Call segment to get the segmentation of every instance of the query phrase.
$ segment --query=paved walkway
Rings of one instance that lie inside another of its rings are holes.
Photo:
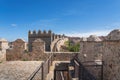
[[[51,68],[50,66],[50,71],[48,75],[47,76],[46,80],[53,80],[54,78],[54,74],[55,64],[58,63],[69,63],[71,61],[53,61]]]
[[[26,80],[36,69],[42,62],[43,61],[10,61],[6,62],[0,63],[0,80]]]

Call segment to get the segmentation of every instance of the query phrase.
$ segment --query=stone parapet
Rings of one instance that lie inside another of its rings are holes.
[[[43,32],[40,30],[38,32],[34,30],[35,31],[29,31],[28,34],[29,38],[44,37],[51,37],[52,33],[51,29],[50,31],[49,29],[48,33],[45,29]]]

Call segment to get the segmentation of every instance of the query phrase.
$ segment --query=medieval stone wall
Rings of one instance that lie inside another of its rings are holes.
[[[43,53],[45,49],[45,42],[40,39],[36,39],[32,44],[33,48],[32,46],[33,50],[33,54],[34,53],[42,52]]]
[[[12,44],[12,48],[8,49],[6,52],[6,60],[18,60],[24,56],[22,56],[23,54],[24,52],[25,54],[26,46],[27,45],[24,40],[20,39],[15,40]]]
[[[80,58],[81,62],[88,61],[103,60],[104,62],[103,66],[104,66],[103,70],[105,71],[103,71],[104,75],[104,80],[119,80],[120,78],[119,73],[120,75],[120,43],[119,39],[118,41],[112,41],[108,40],[110,41],[106,41],[98,42],[90,41],[80,42],[80,53],[82,54],[79,54],[79,60]]]
[[[0,62],[6,61],[6,49],[8,49],[9,48],[8,43],[8,41],[4,39],[0,39]]]
[[[86,61],[90,61],[101,60],[102,59],[103,49],[103,42],[89,41],[84,41],[80,42],[80,53],[82,54],[79,54],[79,57],[82,62]]]
[[[43,40],[45,43],[45,51],[52,51],[51,47],[53,46],[52,42],[57,39],[61,38],[64,36],[54,34],[54,32],[53,34],[51,30],[48,31],[48,32],[44,30],[42,33],[40,30],[38,32],[34,31],[33,32],[29,31],[28,36],[29,42],[28,40],[29,44],[29,51],[32,51],[32,44],[34,40],[39,39]]]
[[[77,54],[81,54],[78,52],[58,52],[60,53],[54,52],[53,55],[54,53],[54,58],[52,58],[56,61],[69,61]]]
[[[66,61],[66,60],[68,61],[76,54],[72,53],[69,52],[67,53],[62,52],[60,53],[55,52],[57,53],[52,52],[50,52],[50,53],[49,55],[49,51],[48,54],[45,50],[45,42],[41,39],[35,39],[32,43],[32,52],[27,51],[25,50],[26,46],[25,48],[25,42],[21,39],[19,39],[15,41],[12,43],[12,48],[7,50],[6,58],[8,62],[9,61],[22,60],[28,60],[26,61],[31,60],[47,60],[48,58],[51,53],[55,54],[54,55],[54,60],[60,61],[58,60]]]
[[[90,61],[90,60],[94,61],[98,59],[99,59],[104,61],[103,66],[103,70],[104,80],[119,80],[120,78],[120,30],[117,29],[112,31],[105,37],[104,41],[98,40],[97,38],[92,39],[90,39],[94,41],[89,41],[89,38],[88,41],[81,41],[80,44],[80,53],[82,54],[79,54],[79,59],[84,62],[85,61]],[[97,39],[97,41],[95,40]]]
[[[22,49],[20,49],[21,51],[17,52],[15,50],[17,50],[16,48],[15,49],[13,48],[13,50],[7,50],[7,54],[6,57],[7,57],[7,61],[15,61],[15,60],[27,60],[27,61],[31,61],[31,60],[42,60],[43,61],[43,60],[47,60],[50,55],[50,54],[53,54],[54,55],[53,60],[55,60],[55,61],[70,61],[76,54],[79,54],[80,52],[77,53],[75,52],[45,52],[44,48],[45,48],[45,45],[44,45],[45,44],[44,41],[40,41],[39,39],[35,40],[32,45],[33,46],[33,51],[31,52],[26,53],[26,52],[22,52]],[[22,53],[19,53],[19,52],[22,52]],[[18,45],[19,43],[17,44]],[[18,49],[19,49],[19,48]]]
[[[59,40],[56,44],[56,48],[59,53],[61,50],[61,46],[65,45],[65,42],[68,41],[68,38],[63,38]]]
[[[104,51],[103,55],[104,67],[104,80],[119,80],[120,78],[120,41],[105,41],[104,43],[103,50],[104,48],[103,53]]]
[[[42,39],[45,43],[45,49],[46,51],[50,51],[51,50],[50,47],[52,39],[52,32],[50,31],[46,32],[46,31],[41,32],[40,29],[38,32],[34,31],[33,32],[29,31],[28,37],[29,41],[29,51],[32,51],[32,44],[34,40],[38,39]]]
[[[0,62],[6,61],[6,51],[0,51]]]
[[[116,29],[118,36],[114,36],[114,35],[110,33],[107,37],[107,40],[103,41],[101,41],[98,37],[94,36],[92,36],[87,39],[89,41],[81,41],[80,44],[80,51],[81,52],[77,53],[79,58],[81,61],[81,62],[88,61],[103,60],[104,62],[103,67],[104,65],[104,80],[119,80],[120,78],[119,73],[120,75],[120,42],[119,33],[120,31]],[[6,56],[7,60],[44,60],[48,59],[48,58],[51,53],[46,53],[45,51],[46,45],[49,45],[49,41],[51,45],[51,40],[53,37],[53,35],[51,39],[50,35],[47,39],[47,36],[44,35],[44,37],[40,38],[34,30],[32,34],[29,31],[29,44],[31,45],[32,51],[33,52],[28,52],[26,53],[24,52],[25,48],[25,42],[21,40],[17,40],[14,42],[13,43],[13,49],[9,50],[7,50],[7,52]],[[53,53],[54,55],[53,59],[56,61],[68,61],[73,58],[76,54],[75,53],[71,53],[63,52],[59,53],[55,52],[57,53]],[[54,40],[58,38],[56,37],[60,37],[59,36],[54,35]],[[43,34],[47,34],[44,30]],[[46,44],[47,42],[44,40],[48,40],[48,44]],[[40,30],[38,33],[39,34],[41,34]],[[54,42],[53,46],[55,44]],[[50,33],[49,31],[48,33]]]
[[[45,42],[44,41],[40,39],[35,39],[37,40],[33,41],[32,46],[32,50],[33,48],[32,52],[28,52],[26,49],[25,45],[26,43],[21,39],[19,39],[15,41],[12,43],[13,48],[7,50],[6,58],[8,62],[9,61],[22,60],[26,61],[27,59],[27,61],[32,60],[46,60],[47,59],[49,55],[45,54],[44,55],[45,49]]]

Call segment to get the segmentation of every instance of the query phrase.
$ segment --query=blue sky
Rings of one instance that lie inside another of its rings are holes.
[[[40,30],[38,29],[45,30],[49,30],[49,29],[56,33],[61,34],[65,34],[71,36],[78,36],[82,37],[83,36],[87,36],[92,34],[101,35],[107,35],[111,30],[120,28],[120,0],[0,0],[0,38],[6,38],[7,40],[12,41],[18,38],[22,38],[26,40],[27,40],[28,30]]]

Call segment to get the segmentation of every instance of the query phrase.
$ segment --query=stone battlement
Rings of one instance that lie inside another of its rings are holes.
[[[51,37],[53,33],[52,32],[51,30],[47,31],[46,30],[42,31],[41,30],[37,31],[35,30],[33,31],[29,31],[28,34],[29,37]]]
[[[42,30],[35,31],[37,30],[31,31],[29,29],[28,36],[29,38],[33,38],[46,37],[52,38],[54,41],[54,39],[63,38],[65,36],[63,35],[59,35],[52,33],[52,31],[51,30],[45,31],[47,30],[40,31]]]
[[[54,40],[62,38],[64,38],[64,35],[58,35],[51,32],[53,31],[49,30],[48,31],[44,30],[42,31],[40,30],[36,31],[35,29],[34,31],[30,31],[28,32],[29,46],[29,51],[32,51],[32,42],[33,44],[34,40],[39,39],[43,40],[45,43],[45,51],[51,51],[51,44]]]

